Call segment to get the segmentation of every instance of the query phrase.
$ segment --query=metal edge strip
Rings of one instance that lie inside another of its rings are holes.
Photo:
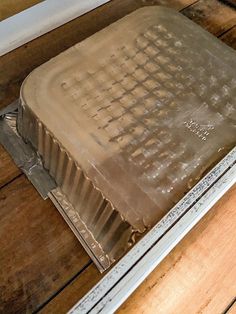
[[[57,192],[58,188],[51,190],[48,195],[51,200],[60,213],[63,217],[67,223],[86,251],[98,268],[100,272],[102,272],[108,267],[107,262],[104,257],[104,263],[101,259],[99,260],[94,253],[94,252],[90,247],[90,246],[86,240],[86,237],[88,241],[88,238],[89,234],[84,232],[86,229],[82,222],[79,218],[79,216],[76,217],[77,221],[78,219],[78,224],[76,224],[81,226],[79,230],[75,225],[74,225],[72,220],[67,214],[58,197]],[[73,209],[72,204],[71,206],[69,202],[63,205],[67,207],[69,206]],[[71,210],[69,207],[68,209],[69,213]],[[83,232],[81,232],[81,228]]]
[[[110,1],[111,0],[68,0],[64,1],[52,0],[46,0],[27,9],[0,22],[0,40],[1,44],[0,51],[0,57],[7,53],[40,36],[72,20]]]
[[[40,158],[30,145],[24,142],[22,138],[18,134],[16,130],[16,113],[11,112],[14,103],[6,107],[4,112],[0,113],[0,142],[6,150],[10,155],[17,166],[22,170],[29,180],[34,186],[43,199],[48,199],[48,194],[51,190],[56,188],[56,184],[47,171],[43,166]],[[8,124],[7,120],[3,116],[9,114],[11,115],[11,119]]]
[[[90,290],[68,313],[113,313],[129,296],[148,275],[195,225],[219,199],[236,181],[236,146],[232,151],[221,160],[192,190],[159,222],[106,274],[101,281]]]

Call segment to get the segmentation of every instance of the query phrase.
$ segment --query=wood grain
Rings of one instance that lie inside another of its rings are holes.
[[[184,9],[182,12],[187,16],[217,36],[221,34],[235,24],[236,15],[235,10],[215,0],[200,1],[188,0],[173,0],[169,1],[165,0],[112,0],[112,1],[62,26],[28,43],[1,57],[0,58],[0,108],[7,105],[18,97],[19,93],[20,87],[24,79],[34,68],[47,61],[61,52],[117,20],[127,14],[144,5],[148,5],[159,4],[171,7],[179,10]],[[196,4],[190,6],[191,2]]]
[[[40,2],[42,2],[42,0],[1,0],[0,5],[0,21],[7,18],[24,10]]]
[[[46,313],[64,313],[102,277],[93,265],[89,265],[90,260],[61,217],[50,201],[44,202],[23,175],[9,184],[5,185],[20,173],[14,165],[7,153],[0,146],[0,187],[6,185],[0,192],[0,313],[27,313],[41,308],[46,304],[42,311]],[[195,313],[194,308],[201,313],[218,313],[232,301],[233,278],[235,278],[235,250],[231,247],[236,244],[233,238],[235,226],[235,188],[228,193],[221,200],[200,223],[149,277],[119,311],[126,313],[132,308],[136,309],[136,313],[155,313],[172,307],[168,313],[178,313],[175,307],[182,309],[182,313]],[[162,4],[181,10],[192,3],[196,3],[182,12],[215,35],[220,35],[223,41],[235,48],[236,43],[235,17],[235,11],[218,1],[162,0],[114,0],[109,3],[23,46],[0,58],[0,107],[6,105],[18,97],[21,83],[27,74],[34,68],[67,48],[143,5]],[[13,2],[24,5],[23,1],[18,0]],[[0,4],[1,14],[1,4],[9,2],[4,0]],[[79,272],[88,265],[84,272]]]
[[[145,6],[156,5],[160,5],[168,7],[179,11],[198,1],[199,0],[141,0],[140,3],[140,5]]]
[[[16,166],[9,155],[0,144],[0,188],[12,180],[22,172],[16,167]]]
[[[138,1],[132,0],[122,1],[124,0],[118,0],[116,1],[112,1],[54,30],[32,41],[1,57],[0,58],[0,107],[6,105],[18,97],[21,84],[25,77],[36,67],[78,42],[89,36],[118,19],[133,10],[139,6]]]
[[[221,40],[230,46],[234,49],[236,50],[236,26],[235,26],[227,32],[225,33],[221,36],[220,37]]]
[[[49,303],[39,312],[42,314],[52,314],[67,313],[73,305],[89,291],[102,277],[102,276],[98,271],[94,264],[92,264],[84,271],[69,285],[65,288]]]
[[[124,304],[117,313],[122,314],[143,313],[174,314],[193,313],[222,313],[227,306],[235,296],[236,290],[236,249],[235,225],[236,217],[236,185],[226,194],[222,198],[199,223],[179,244],[142,284]]]
[[[137,314],[146,313],[154,314],[156,313],[161,314],[210,313],[221,313],[233,299],[236,289],[236,265],[234,262],[236,258],[236,239],[234,235],[236,216],[236,185],[231,190],[224,195],[221,199],[200,222],[178,245],[153,272],[117,312],[121,314]],[[91,265],[48,304],[44,308],[41,313],[65,313],[102,277],[93,265]],[[222,231],[219,237],[219,230]]]
[[[45,302],[60,289],[74,276],[79,273],[84,266],[89,263],[89,258],[50,200],[43,201],[29,181],[22,175],[10,184],[0,189],[0,249],[0,313],[27,313],[36,310],[39,306]]]
[[[236,10],[216,0],[199,0],[198,2],[190,6],[182,11],[183,14],[198,24],[211,33],[218,37],[219,36],[228,30],[236,24]]]
[[[20,87],[24,79],[34,68],[47,61],[61,52],[119,19],[127,14],[144,5],[158,4],[158,3],[180,9],[194,2],[193,0],[161,0],[157,1],[143,0],[113,0],[108,3],[50,32],[24,45],[5,55],[0,58],[0,108],[7,105],[18,97],[19,93]]]
[[[226,310],[225,314],[235,314],[236,312],[236,299],[232,305],[231,305],[229,309]]]

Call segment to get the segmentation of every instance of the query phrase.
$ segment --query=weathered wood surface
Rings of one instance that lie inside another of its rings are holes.
[[[50,200],[45,201],[41,198],[28,180],[22,175],[11,183],[0,189],[0,313],[29,313],[35,311],[39,306],[45,302],[67,283],[72,277],[76,275],[89,263],[89,259],[79,243],[51,202]]]
[[[231,308],[227,309],[227,311],[223,314],[235,314],[236,312],[236,299],[235,297],[234,302],[230,307]]]
[[[236,238],[234,233],[236,217],[236,186],[234,186],[212,209],[200,222],[179,244],[165,259],[123,305],[117,313],[125,314],[150,313],[167,314],[210,313],[222,313],[235,296],[236,286],[236,266],[235,262],[236,256]],[[100,278],[94,266],[90,265],[80,276],[69,285],[59,294],[43,309],[42,313],[65,313],[83,296],[85,291],[91,288],[96,281]]]
[[[23,175],[12,181],[16,177],[20,174],[19,170],[15,167],[8,154],[0,146],[0,186],[4,187],[0,190],[0,312],[9,313],[27,313],[40,309],[45,313],[64,313],[102,277],[94,266],[57,211],[49,201],[42,201],[35,190]],[[221,238],[223,230],[228,231],[224,234],[225,244],[222,251],[225,255],[232,243],[233,227],[228,221],[233,218],[235,224],[235,217],[229,209],[224,209],[232,198],[235,207],[235,198],[231,191],[220,202],[216,213],[214,208],[200,224],[199,231],[194,231],[183,240],[184,245],[180,244],[175,250],[147,280],[119,311],[126,311],[133,304],[143,302],[140,308],[150,309],[148,313],[157,313],[153,303],[157,298],[156,290],[161,282],[162,287],[170,287],[166,290],[166,299],[177,306],[182,306],[194,298],[194,304],[206,304],[209,300],[207,307],[198,310],[203,313],[213,313],[219,306],[220,301],[214,298],[209,301],[210,297],[215,293],[218,298],[223,300],[223,308],[232,301],[231,290],[228,286],[230,279],[227,275],[222,285],[217,278],[222,278],[220,268],[227,269],[233,275],[235,264],[233,260],[229,258],[224,261],[221,257],[220,252],[213,245],[216,238]],[[154,4],[161,3],[182,11],[186,15],[219,37],[234,49],[236,45],[236,29],[233,25],[236,13],[233,9],[217,1],[163,0],[156,1],[144,0],[114,0],[109,3],[31,42],[0,58],[0,107],[7,104],[18,96],[20,84],[26,75],[34,68],[75,43],[83,39],[144,4]],[[180,281],[178,286],[179,271],[184,276],[188,274],[189,266],[193,279],[199,275],[203,286],[188,285],[188,281]],[[200,262],[198,256],[202,257],[204,261],[203,267],[204,273],[200,272],[194,261],[194,257]],[[189,289],[182,299],[181,288]],[[225,226],[225,230],[221,228],[221,213]],[[200,294],[201,300],[194,296],[192,291]],[[162,294],[163,310],[167,302]],[[142,295],[143,291],[148,292],[138,300],[137,296]],[[177,313],[173,307],[171,311],[165,313]],[[213,249],[215,258],[210,258]],[[147,281],[149,288],[143,288]],[[209,280],[204,280],[201,276],[206,276]],[[136,306],[136,313],[141,313],[138,308]],[[176,256],[182,254],[179,261]],[[209,288],[209,292],[205,289],[205,285]],[[174,273],[177,278],[174,282]],[[165,275],[160,279],[161,273]],[[205,247],[204,238],[207,242]]]
[[[144,314],[155,313],[161,314],[168,313],[173,313],[177,314],[188,313],[222,313],[235,296],[236,292],[236,249],[235,225],[236,219],[236,184],[212,209],[200,222],[181,242],[141,285],[123,305],[118,312],[121,314],[146,313]]]
[[[24,10],[42,1],[43,0],[1,0],[0,5],[0,21],[7,18]]]
[[[234,49],[236,50],[236,26],[235,26],[227,32],[221,36],[220,37],[221,40],[230,46]]]
[[[21,84],[25,77],[36,67],[78,42],[82,40],[134,10],[140,6],[139,1],[135,0],[114,0],[52,31],[30,42],[1,57],[0,58],[0,108],[8,104],[18,97]]]
[[[19,169],[16,166],[11,159],[9,155],[0,144],[0,188],[9,182],[21,173]]]
[[[70,310],[70,308],[92,288],[102,277],[100,273],[97,270],[94,264],[90,264],[87,269],[82,272],[80,276],[64,289],[40,311],[40,314],[46,314],[53,313],[51,314],[65,313]]]
[[[21,84],[25,77],[36,67],[78,42],[91,35],[122,17],[127,14],[144,5],[162,4],[180,10],[187,16],[214,34],[217,35],[221,34],[235,22],[235,11],[231,8],[222,4],[216,0],[197,1],[191,0],[122,0],[112,0],[112,1],[54,30],[28,43],[1,57],[0,58],[0,108],[5,106],[18,97]]]
[[[179,11],[191,5],[197,1],[195,0],[139,0],[139,7],[142,6],[158,5],[162,5],[163,6],[172,8]]]
[[[209,0],[199,0],[194,4],[183,10],[182,13],[189,18],[198,24],[211,33],[218,37],[228,30],[236,24],[236,11],[229,6],[223,4],[223,1]]]

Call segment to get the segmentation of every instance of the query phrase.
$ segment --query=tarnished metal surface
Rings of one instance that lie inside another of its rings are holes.
[[[44,199],[48,198],[48,193],[56,187],[55,181],[53,180],[43,166],[40,158],[38,154],[32,148],[30,144],[26,144],[22,139],[17,132],[16,128],[17,106],[17,101],[10,105],[0,112],[0,142],[8,152],[11,156],[16,164],[26,175]]]
[[[58,188],[50,193],[50,199],[57,199],[57,208],[60,203],[60,211],[66,219],[73,231],[79,239],[83,238],[82,243],[101,271],[106,269],[134,242],[130,239],[134,232],[132,228],[123,218],[119,213],[87,176],[78,164],[64,148],[38,119],[34,117],[30,110],[21,107],[18,117],[18,130],[25,140],[31,143],[37,150],[43,161],[44,168],[47,169],[51,177],[54,178]]]
[[[108,258],[105,254],[101,246],[94,238],[93,235],[87,227],[86,223],[81,219],[76,210],[66,198],[65,194],[61,191],[60,187],[52,190],[49,194],[49,196],[52,201],[64,218],[76,236],[80,241],[87,252],[93,259],[94,262],[98,268],[101,272],[106,269],[110,266],[110,262]]]
[[[236,114],[235,101],[236,77],[233,69],[236,65],[235,52],[174,11],[158,7],[151,7],[138,10],[98,33],[73,47],[32,72],[23,84],[21,92],[21,109],[18,119],[18,129],[24,140],[30,142],[41,156],[44,166],[55,180],[66,201],[75,209],[69,219],[67,205],[63,211],[74,230],[87,246],[88,251],[94,250],[93,258],[106,268],[124,254],[144,233],[152,227],[186,194],[195,183],[235,145]],[[84,229],[76,228],[75,221],[83,222]]]

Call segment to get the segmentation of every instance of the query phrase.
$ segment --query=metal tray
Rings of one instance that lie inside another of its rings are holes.
[[[107,269],[112,263],[118,259],[165,215],[195,184],[214,165],[235,146],[236,97],[235,52],[175,11],[159,7],[147,7],[136,11],[61,54],[33,71],[24,82],[21,91],[19,111],[17,118],[17,130],[26,143],[32,146],[54,182],[54,186],[49,195],[83,245],[101,270]]]

